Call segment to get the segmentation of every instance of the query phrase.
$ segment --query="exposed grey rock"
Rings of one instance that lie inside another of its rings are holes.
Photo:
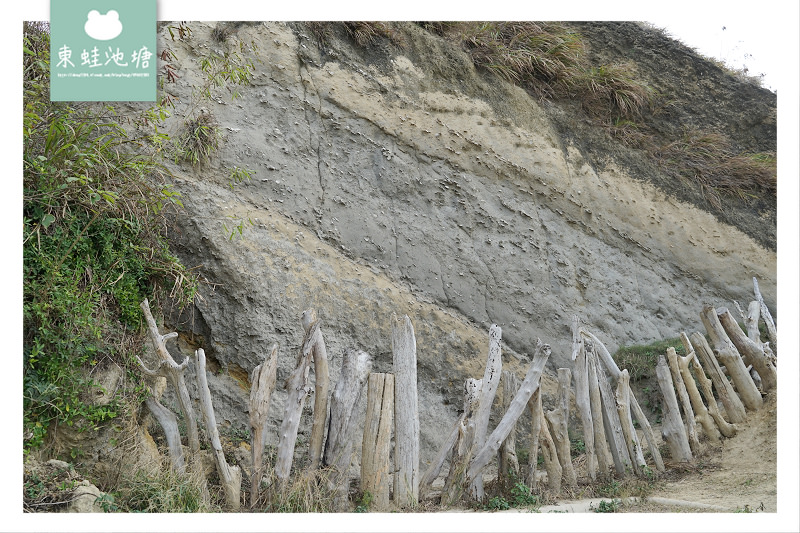
[[[423,469],[438,447],[442,429],[457,417],[463,380],[480,375],[486,358],[489,325],[496,323],[504,330],[504,360],[521,375],[538,337],[553,347],[548,373],[569,364],[573,313],[612,350],[622,344],[644,343],[698,329],[698,301],[747,300],[750,278],[757,276],[769,305],[775,307],[776,253],[706,212],[670,196],[611,159],[599,168],[576,139],[564,135],[541,105],[521,89],[476,71],[465,54],[410,24],[403,28],[409,45],[372,61],[350,43],[334,40],[325,55],[304,34],[281,22],[240,27],[226,47],[242,40],[256,67],[252,86],[240,88],[240,99],[202,102],[218,122],[225,139],[209,166],[172,168],[186,210],[174,222],[171,238],[179,257],[209,280],[196,306],[181,313],[165,308],[168,324],[182,333],[178,347],[187,354],[201,344],[209,360],[209,384],[220,426],[241,429],[247,425],[248,376],[274,341],[280,343],[278,381],[271,409],[268,443],[275,444],[285,395],[281,385],[291,371],[303,334],[299,313],[312,306],[324,320],[332,384],[337,380],[343,350],[352,345],[374,355],[374,372],[391,371],[390,319],[392,313],[409,314],[417,334]],[[161,44],[174,53],[181,78],[168,89],[179,101],[167,128],[177,132],[181,117],[199,105],[192,91],[204,83],[197,59],[206,53],[211,24],[193,23],[189,41],[172,41],[161,31]],[[234,165],[254,171],[253,179],[230,188],[229,172]],[[544,394],[553,394],[552,376],[543,377]],[[299,438],[307,439],[311,427],[304,421]]]

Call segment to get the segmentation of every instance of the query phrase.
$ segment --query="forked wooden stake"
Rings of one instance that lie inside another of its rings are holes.
[[[419,437],[420,431],[419,426],[417,384],[417,368],[416,341],[413,326],[409,317],[406,315],[399,319],[393,314],[392,319],[392,345],[395,382],[395,470],[393,488],[395,505],[399,507],[418,504],[419,496]]]
[[[263,475],[263,453],[266,442],[266,436],[265,427],[268,417],[272,392],[275,386],[278,357],[278,343],[272,345],[269,357],[254,369],[251,378],[251,387],[249,405],[249,421],[252,431],[251,450],[253,465],[250,490],[251,494],[251,507],[255,506],[259,496],[261,479]]]
[[[238,511],[240,507],[240,502],[242,475],[239,467],[235,465],[231,466],[227,464],[222,447],[217,426],[206,375],[206,362],[204,350],[200,348],[195,353],[198,363],[197,378],[200,406],[215,460],[220,481],[223,487],[227,507],[233,511]]]

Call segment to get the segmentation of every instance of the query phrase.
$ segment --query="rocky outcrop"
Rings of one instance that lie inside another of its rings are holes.
[[[198,60],[212,52],[241,51],[256,67],[252,85],[239,89],[240,97],[232,100],[222,89],[202,104],[217,121],[224,139],[209,165],[199,168],[175,166],[172,170],[185,207],[170,232],[175,252],[208,281],[196,306],[181,313],[165,308],[167,324],[181,332],[179,348],[187,353],[202,345],[209,360],[209,383],[221,426],[247,427],[248,373],[262,361],[273,341],[280,344],[280,360],[268,442],[274,443],[285,394],[281,390],[303,337],[299,313],[312,306],[322,318],[333,383],[337,379],[343,350],[352,345],[372,354],[374,372],[391,372],[391,313],[410,315],[417,339],[423,465],[435,453],[442,431],[457,417],[464,378],[480,376],[486,356],[488,327],[494,322],[503,328],[504,363],[522,374],[538,337],[553,347],[548,370],[570,365],[571,317],[576,313],[612,350],[621,344],[644,343],[696,328],[698,301],[746,301],[751,277],[756,276],[771,308],[775,307],[776,253],[736,228],[674,196],[610,157],[597,165],[597,146],[586,148],[540,103],[521,89],[475,69],[465,53],[413,24],[402,25],[405,49],[386,43],[366,50],[337,35],[321,48],[301,24],[265,23],[243,24],[227,42],[217,43],[210,38],[213,25],[193,22],[191,39],[173,41],[162,27],[160,44],[174,52],[177,81],[165,87],[177,104],[166,130],[179,133],[182,119],[198,102],[194,89],[204,83]],[[254,171],[252,179],[231,187],[230,169],[236,166]],[[552,376],[543,378],[545,394],[554,392]]]

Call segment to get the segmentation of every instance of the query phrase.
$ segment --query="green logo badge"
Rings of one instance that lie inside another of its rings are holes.
[[[51,59],[50,63],[51,83],[51,101],[156,101],[156,0],[51,0]]]

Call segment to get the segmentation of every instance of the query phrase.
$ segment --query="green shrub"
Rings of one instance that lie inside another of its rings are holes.
[[[678,355],[685,355],[685,350],[679,338],[674,338],[657,341],[647,345],[635,345],[627,347],[623,346],[618,349],[613,358],[621,370],[627,369],[632,382],[650,378],[655,376],[655,369],[660,355],[666,355],[667,348],[673,347]]]
[[[608,502],[604,500],[601,500],[595,509],[592,505],[592,508],[595,513],[617,513],[622,502],[617,499],[615,499]]]
[[[508,501],[504,497],[500,496],[492,497],[484,507],[485,510],[495,511],[502,510],[506,510],[510,509],[510,505]]]
[[[539,505],[539,500],[537,496],[533,494],[531,488],[520,482],[514,484],[511,490],[511,506],[516,508],[519,507],[530,507]]]
[[[26,451],[40,446],[51,428],[61,423],[82,430],[96,429],[100,424],[119,415],[121,407],[118,396],[106,405],[95,405],[89,400],[97,387],[89,377],[93,368],[107,361],[125,367],[132,363],[133,346],[143,345],[129,340],[140,335],[141,312],[138,305],[145,297],[152,299],[172,288],[170,295],[184,305],[193,299],[197,285],[195,279],[169,251],[163,233],[166,208],[180,206],[179,195],[169,187],[164,167],[151,155],[143,154],[139,141],[129,137],[114,109],[109,106],[49,102],[49,33],[34,25],[26,25],[24,38],[23,197],[23,422]]]

